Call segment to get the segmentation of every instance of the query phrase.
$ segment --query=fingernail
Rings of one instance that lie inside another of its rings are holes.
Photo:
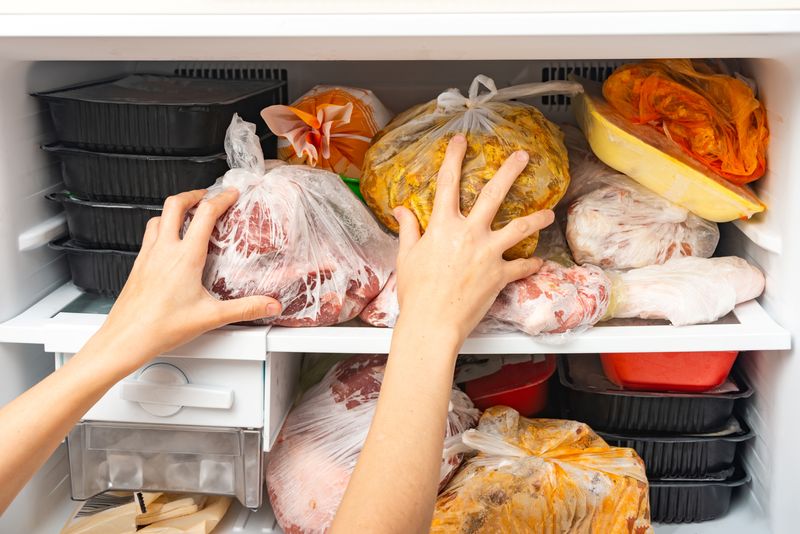
[[[529,155],[526,151],[520,150],[514,153],[515,158],[519,161],[526,161],[529,159]]]
[[[268,304],[266,309],[268,316],[275,316],[281,313],[281,306],[279,303],[273,302],[269,304]]]
[[[466,137],[462,134],[457,134],[452,137],[451,141],[458,143],[465,143],[466,141]]]

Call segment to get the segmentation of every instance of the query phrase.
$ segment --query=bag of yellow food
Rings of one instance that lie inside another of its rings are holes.
[[[708,62],[684,59],[664,59],[624,65],[616,70],[604,83],[603,95],[616,110],[633,123],[651,125],[693,158],[720,176],[734,184],[741,185],[757,180],[765,173],[767,147],[769,136],[766,110],[749,85],[740,79],[718,72]]]
[[[292,164],[306,165],[331,171],[347,177],[359,178],[365,153],[374,135],[389,122],[393,115],[370,90],[335,86],[317,85],[290,106],[274,105],[262,110],[261,115],[270,129],[278,138],[278,158]]]
[[[462,436],[463,446],[479,453],[467,461],[438,498],[431,527],[431,534],[458,533],[485,534],[503,532],[597,534],[651,534],[648,486],[643,462],[632,449],[610,447],[585,424],[567,420],[523,418],[512,408],[498,406],[485,411],[476,430],[469,430]]]
[[[424,230],[427,226],[431,212],[436,188],[436,179],[449,139],[458,132],[466,136],[468,145],[461,178],[461,211],[467,215],[482,189],[506,159],[516,150],[526,150],[530,155],[530,161],[507,195],[493,222],[493,229],[499,229],[513,219],[539,210],[552,208],[561,199],[569,183],[568,161],[561,131],[536,108],[512,99],[549,94],[576,94],[582,90],[580,84],[562,81],[519,85],[498,90],[492,79],[479,74],[473,81],[466,97],[456,89],[448,89],[432,101],[414,107],[399,115],[383,130],[376,135],[365,157],[360,187],[362,195],[379,220],[396,233],[398,226],[392,214],[392,209],[402,205],[414,212]],[[538,238],[534,234],[505,253],[508,259],[532,256]],[[487,92],[480,93],[482,86]]]

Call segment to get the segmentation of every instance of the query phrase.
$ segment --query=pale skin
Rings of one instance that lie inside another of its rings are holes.
[[[333,533],[368,532],[392,533],[428,532],[435,501],[453,371],[458,350],[506,284],[537,272],[542,262],[536,258],[506,261],[501,254],[519,241],[553,222],[552,211],[544,211],[514,220],[501,230],[491,231],[490,224],[504,196],[527,163],[528,155],[521,151],[509,158],[485,188],[467,218],[459,212],[459,179],[467,142],[461,135],[450,141],[438,178],[434,208],[427,231],[421,236],[415,215],[401,207],[394,213],[400,225],[400,243],[397,266],[400,315],[396,326],[376,415],[332,528]],[[267,317],[280,313],[280,304],[266,296],[219,302],[202,287],[201,276],[209,237],[215,222],[235,201],[238,193],[230,191],[201,203],[204,191],[193,191],[170,198],[161,217],[149,222],[142,250],[127,283],[104,325],[67,364],[0,410],[0,513],[5,510],[22,487],[46,460],[77,421],[111,386],[155,357],[223,324]],[[186,212],[200,202],[196,215],[183,240],[179,235]]]

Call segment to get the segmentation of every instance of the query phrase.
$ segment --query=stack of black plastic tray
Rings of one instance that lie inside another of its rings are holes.
[[[704,393],[662,393],[624,390],[607,379],[597,357],[591,354],[560,358],[559,376],[565,392],[564,415],[588,424],[611,445],[634,448],[643,459],[650,487],[651,518],[654,522],[683,523],[711,520],[724,515],[729,509],[733,488],[749,483],[749,477],[736,462],[738,445],[752,438],[753,434],[734,414],[734,403],[753,394],[751,388],[741,377],[733,375],[719,389]]]
[[[258,117],[262,108],[282,102],[284,80],[249,81],[189,78],[138,74],[81,84],[34,95],[47,102],[59,141],[42,147],[60,160],[65,191],[47,196],[64,206],[70,238],[53,241],[50,247],[66,252],[74,284],[85,291],[117,297],[128,277],[141,244],[147,220],[161,213],[163,202],[168,196],[189,190],[206,188],[228,169],[223,147],[226,128],[235,112],[250,122],[262,124]],[[274,157],[275,139],[260,126],[265,157]]]

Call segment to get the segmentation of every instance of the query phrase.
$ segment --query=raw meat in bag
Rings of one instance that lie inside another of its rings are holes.
[[[399,230],[391,211],[400,204],[410,209],[417,217],[423,230],[427,227],[431,213],[436,189],[436,179],[449,139],[457,133],[465,134],[468,145],[462,169],[460,197],[462,214],[468,214],[482,189],[506,159],[516,150],[524,150],[530,154],[530,161],[512,187],[498,211],[492,225],[495,230],[504,226],[512,219],[554,207],[563,195],[569,182],[567,155],[562,141],[563,135],[557,126],[546,119],[537,108],[511,99],[557,93],[576,93],[582,89],[580,84],[572,82],[552,82],[521,85],[498,90],[490,78],[480,75],[473,80],[466,98],[456,89],[449,89],[439,95],[437,99],[410,109],[396,117],[387,127],[377,134],[365,157],[360,189],[363,197],[380,221],[393,231]],[[537,236],[533,234],[505,253],[508,258],[531,257],[536,246]],[[482,85],[488,92],[479,94]]]
[[[303,164],[331,171],[352,178],[360,178],[364,156],[374,135],[390,121],[392,115],[371,91],[357,88],[317,85],[290,106],[274,105],[262,110],[261,115],[272,132],[278,136],[278,158],[292,164]]]
[[[439,496],[436,504],[430,533],[435,534],[553,533],[594,534],[651,534],[648,484],[643,463],[633,449],[610,447],[585,424],[569,420],[523,418],[512,408],[497,406],[485,411],[477,428],[466,432],[462,438],[464,448],[479,453],[468,460]]]
[[[611,274],[613,281],[613,301],[608,314],[616,318],[665,319],[678,326],[713,322],[732,311],[737,304],[751,300],[759,296],[764,290],[765,280],[761,271],[750,265],[743,258],[732,257],[697,258],[693,257],[674,258],[661,265],[655,265]]]
[[[628,269],[663,263],[672,257],[695,256],[707,258],[713,254],[719,240],[719,231],[715,223],[707,221],[654,193],[626,176],[615,171],[598,160],[591,151],[583,135],[576,127],[564,126],[565,140],[569,154],[571,182],[566,198],[570,199],[566,214],[566,237],[575,260],[580,264],[593,264],[606,269]]]
[[[307,534],[328,532],[365,441],[375,410],[386,364],[386,357],[378,355],[358,355],[337,363],[318,384],[308,390],[298,404],[290,413],[269,455],[266,475],[269,497],[276,519],[286,534]],[[463,392],[453,387],[447,422],[445,445],[457,442],[461,433],[477,424],[478,411]],[[461,452],[444,449],[440,473],[440,482],[443,487],[461,462]]]
[[[204,284],[214,296],[225,300],[254,295],[272,296],[283,305],[282,315],[268,322],[286,326],[314,326],[341,323],[356,317],[379,292],[391,274],[395,262],[396,240],[382,230],[369,212],[334,173],[304,166],[292,166],[277,162],[264,162],[254,126],[235,115],[227,132],[225,144],[230,170],[209,189],[208,195],[212,196],[229,187],[236,187],[240,193],[238,200],[218,221],[211,236],[203,280]]]

